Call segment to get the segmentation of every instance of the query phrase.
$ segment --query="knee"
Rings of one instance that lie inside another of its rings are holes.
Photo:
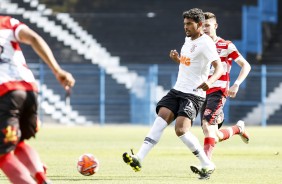
[[[174,119],[174,115],[173,112],[166,108],[162,107],[161,107],[158,113],[159,118],[160,117],[167,122],[168,126]]]
[[[175,127],[175,132],[178,137],[184,135],[188,130],[186,128],[182,127]]]

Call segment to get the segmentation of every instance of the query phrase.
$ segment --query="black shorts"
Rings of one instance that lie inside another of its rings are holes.
[[[218,124],[220,129],[220,127],[224,119],[224,115],[223,108],[226,101],[226,99],[225,95],[223,95],[222,91],[216,91],[206,96],[206,100],[202,108],[201,113],[201,119],[205,119],[209,124],[214,125]]]
[[[37,110],[38,106],[37,99],[37,93],[32,91],[28,91],[16,90],[17,91],[12,91],[0,97],[0,155],[11,151],[15,149],[15,147],[19,141],[33,137],[34,137],[38,127],[37,120]]]
[[[157,115],[161,107],[165,107],[171,110],[174,114],[174,119],[179,116],[184,116],[188,118],[192,121],[197,117],[199,111],[203,104],[205,100],[206,99],[192,94],[189,94],[178,91],[174,89],[171,89],[168,93],[168,94],[163,97],[158,103],[156,109]]]

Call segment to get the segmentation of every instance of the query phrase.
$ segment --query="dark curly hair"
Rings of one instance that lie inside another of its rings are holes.
[[[191,19],[195,21],[197,23],[202,22],[206,19],[205,18],[204,14],[202,10],[198,8],[195,8],[191,9],[187,11],[183,12],[183,18]]]

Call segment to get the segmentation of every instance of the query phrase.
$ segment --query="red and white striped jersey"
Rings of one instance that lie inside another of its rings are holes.
[[[235,45],[230,41],[225,40],[219,37],[218,37],[216,41],[215,42],[218,54],[219,54],[223,67],[224,72],[222,76],[215,82],[213,83],[211,87],[207,92],[207,94],[208,94],[221,90],[226,96],[226,90],[229,89],[230,79],[230,73],[233,59],[235,62],[240,56],[240,54],[237,49]],[[215,67],[211,66],[211,67],[209,78],[214,72],[214,68]]]
[[[26,25],[15,19],[9,16],[0,16],[0,96],[1,96],[12,90],[20,90],[33,91],[37,91],[37,87],[36,84],[35,79],[30,69],[27,67],[26,62],[19,44],[18,39],[18,34],[21,29],[26,26]]]

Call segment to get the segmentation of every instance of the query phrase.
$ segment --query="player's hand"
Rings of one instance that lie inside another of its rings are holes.
[[[239,89],[239,85],[237,84],[233,84],[235,85],[231,86],[227,92],[228,96],[232,97],[230,98],[235,98],[237,93]]]
[[[60,84],[63,86],[66,91],[67,91],[71,90],[69,89],[73,87],[75,83],[75,79],[73,78],[72,74],[63,70],[58,70],[60,71],[57,71],[55,75]]]
[[[201,90],[206,91],[210,88],[211,84],[210,82],[206,81],[204,82],[196,88],[199,89],[203,89]]]
[[[175,50],[171,50],[169,55],[171,59],[177,62],[179,62],[179,55],[177,51]]]

